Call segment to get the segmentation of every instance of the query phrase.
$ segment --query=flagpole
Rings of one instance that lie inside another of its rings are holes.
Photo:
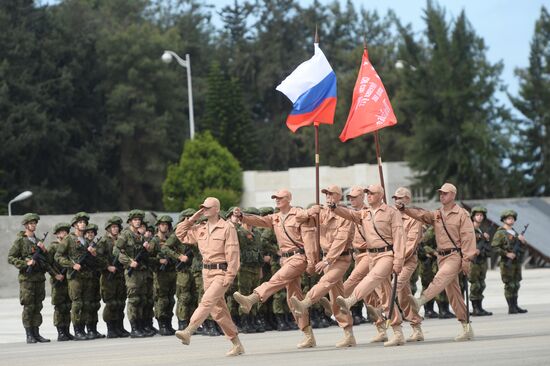
[[[381,187],[384,189],[384,193],[383,200],[387,205],[386,192],[384,178],[382,165],[382,161],[380,151],[379,139],[378,130],[374,131],[374,132],[376,151],[377,161],[379,173]]]
[[[320,183],[319,172],[320,158],[319,135],[319,123],[314,122],[315,134],[315,173],[316,187],[315,191],[316,195],[316,204],[320,206]],[[319,256],[322,253],[320,245],[320,214],[317,214],[316,223],[316,244],[319,249]],[[318,29],[316,24],[314,43],[319,44]]]

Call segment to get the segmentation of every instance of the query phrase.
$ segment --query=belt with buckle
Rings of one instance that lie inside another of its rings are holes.
[[[367,249],[363,249],[355,248],[354,249],[355,254],[362,254],[367,252]]]
[[[292,250],[284,253],[283,252],[281,256],[287,258],[291,257],[297,254],[305,254],[305,251],[302,249],[298,249],[300,250]]]
[[[446,256],[454,252],[458,252],[460,250],[456,248],[452,248],[452,249],[437,251],[438,255],[441,256]]]
[[[393,250],[393,246],[384,246],[386,247],[376,248],[369,248],[366,250],[370,253],[379,253]]]
[[[228,266],[228,264],[226,263],[215,263],[213,264],[203,264],[203,269],[213,270],[216,269],[227,270]]]

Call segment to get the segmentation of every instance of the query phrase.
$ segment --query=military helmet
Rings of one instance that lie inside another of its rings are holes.
[[[261,216],[264,216],[275,213],[274,212],[274,209],[271,207],[262,207],[258,209],[260,210],[259,211]]]
[[[232,214],[232,210],[231,212],[229,211],[220,210],[219,212],[219,216],[224,219],[229,219]]]
[[[196,213],[196,210],[192,208],[188,208],[186,209],[185,209],[179,214],[178,221],[179,222],[183,221],[186,218],[190,217]]]
[[[28,223],[32,221],[34,221],[38,222],[40,219],[39,215],[35,213],[28,213],[24,215],[23,214],[22,222],[21,220],[22,225],[26,225]]]
[[[86,221],[86,223],[88,223],[90,219],[90,216],[85,212],[79,212],[75,214],[71,221],[71,226],[75,224],[79,221],[82,220]]]
[[[161,215],[157,220],[155,225],[157,226],[161,223],[166,223],[170,225],[171,226],[173,222],[173,220],[171,216],[167,215]]]
[[[257,208],[253,207],[248,207],[242,210],[242,212],[246,214],[260,215],[260,211]]]
[[[86,225],[85,232],[90,231],[94,231],[95,234],[97,234],[98,230],[98,226],[96,224],[90,223]]]
[[[487,210],[485,207],[481,206],[476,206],[471,209],[471,218],[473,218],[474,217],[476,213],[482,213],[486,219],[487,215]]]
[[[118,216],[113,216],[106,222],[105,226],[105,230],[109,230],[107,229],[112,225],[118,225],[121,230],[122,228],[122,219]]]
[[[229,219],[233,214],[233,212],[236,208],[236,206],[233,206],[229,208],[226,213],[224,218]]]
[[[508,217],[513,217],[516,221],[518,215],[516,211],[510,209],[506,209],[508,210],[505,210],[501,213],[500,218],[502,222]]]
[[[70,230],[71,225],[69,223],[65,223],[63,222],[61,223],[57,223],[54,227],[54,234],[56,234],[60,231],[62,230],[66,230],[68,233]]]
[[[129,211],[127,222],[130,222],[132,219],[137,218],[144,220],[144,218],[145,214],[143,210],[136,209]]]

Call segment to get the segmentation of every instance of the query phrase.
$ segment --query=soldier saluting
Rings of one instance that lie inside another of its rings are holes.
[[[518,234],[513,227],[517,219],[517,212],[510,210],[506,210],[501,213],[501,220],[504,224],[497,229],[493,238],[492,246],[497,252],[501,259],[500,266],[501,278],[504,284],[505,295],[509,308],[508,314],[526,313],[528,311],[517,306],[518,291],[520,287],[521,275],[521,266],[524,253],[526,240],[523,234],[527,228],[527,225],[522,234]]]

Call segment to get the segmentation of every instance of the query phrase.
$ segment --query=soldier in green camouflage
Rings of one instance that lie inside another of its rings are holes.
[[[196,291],[195,289],[193,275],[191,271],[191,265],[193,258],[192,246],[186,245],[179,240],[173,231],[166,241],[165,245],[161,248],[161,252],[168,258],[175,262],[176,270],[176,287],[175,292],[177,301],[176,304],[176,316],[178,319],[178,330],[183,330],[188,326],[190,317],[193,311],[193,301]],[[178,224],[193,215],[197,211],[193,209],[186,209],[181,212],[179,216]]]
[[[487,209],[480,206],[472,207],[471,214],[471,218],[473,222],[476,238],[476,256],[471,265],[470,273],[468,279],[470,283],[470,299],[473,309],[471,315],[476,316],[489,316],[493,314],[482,308],[483,292],[486,287],[485,281],[488,268],[487,258],[491,256],[491,247],[489,234],[483,231],[481,226],[487,215]]]
[[[427,228],[424,234],[420,245],[418,254],[422,287],[422,292],[429,286],[438,270],[437,258],[437,254],[436,250],[437,246],[433,225]],[[424,305],[425,313],[425,318],[435,318],[439,317],[440,319],[455,318],[455,316],[449,309],[449,302],[445,291],[442,292],[434,298],[438,304],[439,316],[433,309],[433,300],[432,300]]]
[[[22,320],[26,333],[26,343],[49,342],[50,340],[42,337],[39,333],[39,327],[42,322],[41,310],[43,306],[42,303],[45,297],[45,272],[49,271],[47,267],[47,250],[42,240],[39,240],[35,235],[37,224],[40,218],[36,213],[29,213],[24,215],[21,223],[25,227],[25,231],[19,233],[8,253],[8,263],[13,265],[19,270],[19,274],[18,278],[20,287],[20,303],[23,307]]]
[[[500,218],[503,224],[495,233],[492,242],[492,246],[500,257],[500,268],[501,278],[504,284],[504,290],[509,309],[507,313],[511,314],[526,313],[527,310],[520,308],[517,303],[520,282],[522,278],[521,267],[525,251],[525,237],[514,230],[513,226],[517,219],[517,212],[510,210],[506,210],[501,213]]]
[[[155,304],[154,306],[155,314],[159,327],[159,334],[162,336],[174,335],[175,331],[172,327],[173,310],[175,303],[174,297],[176,292],[176,268],[175,261],[163,251],[167,241],[171,234],[173,219],[167,215],[162,215],[156,221],[157,232],[150,242],[154,245],[151,253],[151,257],[155,263],[154,267],[154,294]]]
[[[259,283],[268,282],[272,275],[271,268],[271,264],[277,254],[278,247],[274,233],[272,229],[259,227],[258,230],[260,235],[260,239],[262,256],[261,278]],[[278,329],[273,311],[273,296],[265,302],[259,304],[258,313],[259,318],[265,330],[269,331],[271,330]],[[261,216],[265,216],[269,214],[273,214],[274,210],[272,207],[261,207],[259,210]]]
[[[108,331],[107,338],[129,337],[130,333],[124,329],[123,323],[124,317],[124,311],[126,300],[126,290],[124,274],[124,270],[118,259],[113,253],[116,241],[122,228],[122,220],[119,216],[114,216],[109,219],[105,225],[106,235],[99,240],[96,247],[97,257],[101,271],[100,284],[100,289],[101,297],[105,305],[103,312],[103,319],[107,325]]]
[[[146,260],[148,261],[147,270],[148,274],[145,286],[146,290],[146,301],[143,309],[144,325],[144,329],[146,333],[158,334],[158,329],[154,327],[153,320],[155,316],[154,307],[155,303],[154,280],[154,273],[159,264],[158,260],[149,252]],[[139,230],[142,234],[146,243],[153,239],[156,231],[154,226],[144,219]],[[156,219],[156,215],[151,215],[155,221]]]
[[[53,320],[58,332],[58,341],[68,341],[74,338],[69,331],[71,319],[71,302],[68,290],[68,282],[65,275],[66,273],[66,268],[62,268],[55,260],[55,254],[59,245],[65,237],[69,234],[71,225],[68,223],[57,223],[54,228],[54,234],[57,238],[48,245],[48,252],[51,264],[55,268],[57,273],[61,275],[62,279],[58,279],[59,276],[50,277],[51,289],[51,302],[54,307],[54,313]]]
[[[146,320],[144,317],[144,308],[147,303],[148,290],[146,287],[149,274],[148,261],[149,251],[153,248],[139,231],[144,215],[143,210],[131,210],[128,216],[129,227],[123,230],[115,242],[114,254],[118,255],[120,263],[126,268],[125,275],[128,302],[127,307],[127,315],[131,325],[131,338],[139,338],[153,336],[154,333],[145,330]]]
[[[91,223],[89,223],[86,228],[85,233],[85,238],[89,247],[94,248],[95,252],[95,260],[91,261],[90,266],[93,272],[91,283],[92,300],[90,316],[87,323],[87,338],[92,339],[105,338],[105,336],[97,331],[98,316],[98,312],[101,307],[100,278],[101,274],[100,271],[101,267],[97,259],[97,251],[96,247],[97,243],[97,239],[98,225]]]
[[[74,231],[65,237],[59,245],[55,254],[55,260],[63,267],[67,269],[67,274],[69,294],[71,301],[71,321],[73,324],[75,334],[74,336],[75,340],[89,340],[84,328],[93,318],[93,303],[95,300],[95,296],[92,283],[94,275],[94,271],[90,265],[96,254],[95,248],[89,247],[84,235],[89,219],[89,215],[84,212],[79,212],[71,219],[71,225]]]

